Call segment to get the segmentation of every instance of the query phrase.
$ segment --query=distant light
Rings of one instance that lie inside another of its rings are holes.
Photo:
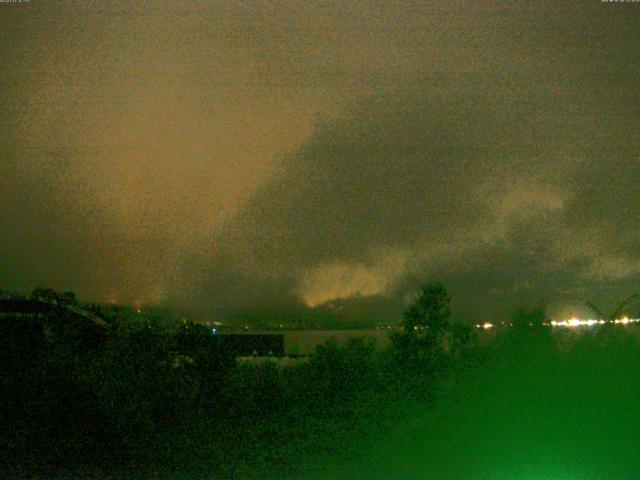
[[[212,329],[212,334],[216,334],[217,333],[217,329],[218,328],[214,327]]]

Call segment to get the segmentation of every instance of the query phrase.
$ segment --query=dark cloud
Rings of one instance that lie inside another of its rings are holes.
[[[11,140],[3,146],[3,231],[0,235],[5,284],[23,286],[38,282],[79,289],[87,296],[162,301],[228,317],[289,315],[380,320],[398,315],[410,291],[422,280],[442,280],[454,291],[457,311],[466,318],[507,314],[517,304],[548,304],[559,312],[590,297],[607,300],[615,289],[631,292],[640,276],[638,184],[640,180],[638,70],[638,10],[633,4],[511,4],[484,2],[469,4],[373,1],[365,4],[325,3],[248,3],[235,7],[215,2],[132,11],[120,6],[76,11],[29,8],[6,35],[16,48],[3,53],[13,67],[8,91],[16,95],[3,114]],[[98,41],[97,31],[111,32]]]
[[[560,292],[575,291],[581,296],[590,294],[579,289],[579,283],[589,284],[594,295],[598,288],[589,278],[611,276],[607,270],[618,269],[618,279],[638,275],[637,230],[628,220],[640,211],[632,193],[638,180],[638,134],[632,130],[636,92],[615,80],[632,77],[632,69],[618,50],[631,53],[627,42],[615,44],[624,34],[613,30],[606,16],[600,22],[590,15],[576,14],[580,23],[560,32],[552,28],[569,27],[566,19],[528,31],[518,30],[518,44],[488,45],[480,50],[493,59],[505,59],[491,72],[466,73],[465,57],[452,72],[399,80],[392,90],[364,98],[339,117],[321,125],[303,146],[291,154],[287,174],[259,191],[221,242],[250,259],[252,275],[277,278],[310,303],[372,295],[397,296],[397,289],[409,289],[422,279],[443,279],[473,304],[470,313],[481,304],[488,311],[512,309],[514,303],[557,302],[565,300]],[[595,70],[588,60],[596,31],[612,51],[604,70]],[[514,64],[540,61],[538,71],[520,71]],[[532,50],[533,58],[509,56],[511,50]],[[630,248],[625,259],[613,246],[622,243]],[[509,38],[514,32],[507,30],[496,35]],[[515,17],[516,23],[526,23],[527,18]],[[557,44],[560,39],[572,39],[571,43]],[[507,293],[487,297],[489,291]],[[546,65],[534,55],[551,60]]]

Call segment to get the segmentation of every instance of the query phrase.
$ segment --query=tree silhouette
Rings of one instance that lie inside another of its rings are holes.
[[[449,330],[449,318],[451,314],[449,304],[452,297],[441,283],[423,285],[412,304],[408,306],[404,313],[403,325],[404,333],[392,336],[392,341],[396,350],[400,364],[406,369],[415,371],[432,370],[437,369],[444,360],[447,340],[446,335]]]
[[[405,310],[403,325],[406,333],[424,333],[431,336],[437,336],[448,329],[448,321],[451,315],[450,306],[451,296],[441,283],[423,285],[414,302]]]

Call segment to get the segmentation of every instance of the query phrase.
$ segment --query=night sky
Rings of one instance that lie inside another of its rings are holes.
[[[546,306],[551,315],[583,314],[586,299],[610,308],[640,286],[640,3],[560,2],[289,1],[197,2],[0,2],[0,287],[27,290],[38,284],[76,291],[84,300],[167,305],[214,317],[331,317],[340,320],[396,321],[417,284],[441,280],[452,293],[454,316],[468,322],[507,317],[516,306]]]

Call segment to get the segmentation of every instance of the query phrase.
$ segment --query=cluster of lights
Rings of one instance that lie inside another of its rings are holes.
[[[492,323],[486,322],[483,324],[477,324],[476,327],[477,328],[489,329],[493,327],[494,326]]]
[[[560,321],[552,321],[549,323],[544,323],[545,326],[560,327],[569,327],[590,326],[608,324],[615,324],[626,325],[640,322],[640,319],[631,319],[627,317],[622,317],[624,318],[609,321],[601,319],[602,320],[587,319],[589,320],[583,320],[576,318]],[[482,324],[476,324],[475,327],[487,330],[495,326],[491,323],[487,322]]]
[[[587,320],[581,320],[576,318],[572,318],[568,320],[558,321],[551,321],[551,326],[556,327],[569,327],[586,326],[590,326],[598,324],[602,324],[607,323],[603,320],[595,320],[591,319]]]
[[[591,319],[587,320],[583,320],[576,318],[572,318],[568,320],[560,321],[552,321],[551,325],[555,327],[571,327],[586,326],[601,325],[609,323],[626,325],[632,323],[636,323],[640,322],[640,319],[630,319],[627,317],[622,317],[624,318],[609,321],[603,320],[595,320]]]

